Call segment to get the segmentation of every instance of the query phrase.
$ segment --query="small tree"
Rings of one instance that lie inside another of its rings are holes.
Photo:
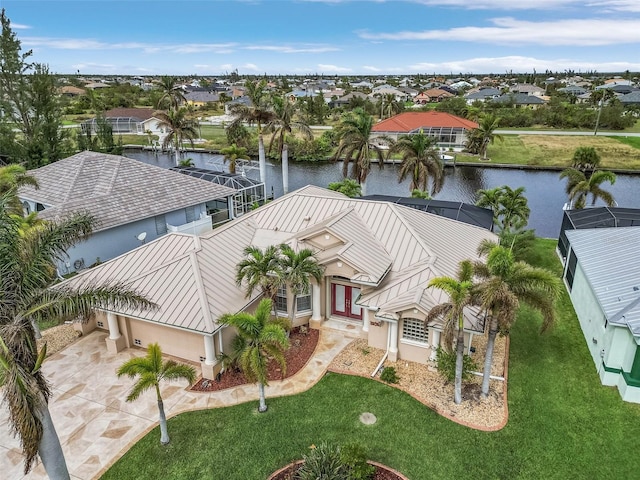
[[[246,312],[241,312],[234,314],[225,314],[220,319],[220,323],[237,328],[238,335],[234,341],[234,351],[232,357],[237,359],[238,364],[249,382],[258,383],[259,389],[259,412],[265,412],[267,409],[264,386],[268,386],[268,373],[267,368],[270,357],[274,359],[280,364],[284,376],[286,369],[286,362],[284,354],[289,347],[289,340],[285,330],[277,320],[272,320],[270,314],[272,307],[271,299],[262,299],[259,304],[254,315]]]
[[[146,357],[138,357],[129,360],[119,367],[117,371],[118,378],[124,375],[137,379],[126,399],[127,402],[132,402],[138,399],[142,393],[150,389],[155,389],[159,413],[159,421],[161,433],[160,443],[166,446],[170,441],[167,426],[167,422],[164,410],[163,401],[160,390],[160,384],[162,380],[171,381],[186,379],[191,386],[196,378],[196,370],[191,366],[180,364],[172,360],[167,360],[163,362],[161,349],[158,343],[149,344]]]
[[[329,183],[328,188],[329,190],[336,191],[345,195],[351,198],[360,197],[362,194],[362,186],[355,180],[346,178],[341,181]]]
[[[280,249],[282,255],[281,260],[281,264],[285,281],[288,285],[293,295],[292,304],[290,310],[290,323],[293,325],[297,308],[297,299],[300,294],[310,291],[311,286],[310,281],[310,277],[314,278],[318,284],[321,282],[324,269],[318,262],[312,250],[306,248],[296,252],[287,244],[281,244]]]

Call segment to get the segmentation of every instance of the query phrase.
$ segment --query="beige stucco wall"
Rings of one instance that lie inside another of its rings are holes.
[[[388,331],[389,327],[389,322],[381,322],[380,326],[376,326],[372,323],[370,323],[368,335],[368,345],[374,348],[386,350],[387,346]],[[374,319],[374,313],[370,311],[367,312],[370,318],[370,322],[380,322]]]
[[[163,353],[194,362],[200,362],[200,358],[205,356],[203,335],[194,332],[190,332],[170,327],[148,323],[138,320],[128,319],[130,336],[130,346],[134,346],[134,340],[138,338],[141,342],[141,347],[145,348],[152,343],[158,343],[162,349]]]

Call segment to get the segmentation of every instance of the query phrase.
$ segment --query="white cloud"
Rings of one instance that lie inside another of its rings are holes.
[[[28,25],[24,24],[17,24],[12,22],[10,25],[10,26],[12,30],[16,30],[31,29],[32,27]]]
[[[601,12],[603,8],[608,11],[621,11],[640,12],[640,3],[636,0],[594,0],[590,1],[580,0],[516,0],[512,1],[506,0],[406,0],[417,4],[434,7],[448,7],[472,10],[497,10],[504,11],[527,10],[547,10],[572,9],[590,7],[596,8]],[[377,3],[391,3],[398,0],[298,0],[310,3],[323,3],[331,5],[346,3],[366,2]]]
[[[359,32],[360,37],[371,40],[414,41],[427,40],[460,41],[508,45],[523,45],[527,44],[551,46],[565,45],[580,46],[597,46],[640,42],[640,19],[624,20],[592,19],[568,19],[553,21],[534,22],[517,20],[509,17],[492,19],[493,27],[459,27],[443,30],[407,31],[392,33],[381,33]]]
[[[341,73],[345,73],[350,72],[353,70],[351,68],[336,66],[337,65],[323,64],[318,64],[317,66],[320,72],[324,72]]]
[[[534,69],[540,72],[545,70],[560,71],[571,70],[580,71],[619,72],[627,70],[634,71],[640,71],[640,63],[614,61],[608,62],[599,62],[587,60],[567,59],[560,58],[556,59],[542,59],[533,57],[517,56],[506,56],[502,57],[483,57],[441,62],[420,62],[407,67],[411,72],[460,73],[503,73],[509,71],[520,73],[532,72]]]
[[[233,43],[209,44],[190,43],[180,44],[155,44],[136,42],[110,43],[92,39],[68,38],[30,37],[25,37],[20,40],[24,46],[31,47],[45,47],[66,50],[125,50],[138,49],[148,53],[157,53],[168,52],[184,54],[199,53],[231,53],[236,45]]]
[[[253,71],[259,71],[259,70],[258,66],[252,63],[247,63],[243,65],[242,64],[241,68]]]
[[[288,54],[297,53],[323,53],[327,52],[338,51],[339,49],[335,47],[323,46],[306,46],[294,47],[288,46],[260,45],[250,45],[242,48],[249,50],[271,51],[276,52]]]
[[[637,0],[601,0],[597,1],[593,1],[587,4],[589,6],[598,8],[602,10],[609,11],[617,11],[636,12],[640,12],[640,2]]]
[[[364,70],[372,72],[382,72],[383,70],[379,68],[378,67],[365,65],[363,68]]]

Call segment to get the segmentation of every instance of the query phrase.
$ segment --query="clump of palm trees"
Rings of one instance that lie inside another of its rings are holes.
[[[231,365],[240,367],[248,381],[258,383],[259,391],[259,412],[267,411],[264,387],[268,385],[268,359],[273,358],[280,364],[284,375],[286,367],[284,354],[289,347],[288,332],[295,319],[298,296],[310,291],[312,277],[318,284],[322,279],[323,267],[319,265],[313,251],[309,249],[301,249],[296,251],[287,244],[267,246],[264,250],[255,246],[249,246],[244,249],[245,258],[239,262],[236,268],[236,285],[246,287],[247,297],[251,297],[257,289],[260,293],[262,298],[254,314],[244,312],[224,314],[219,322],[236,328],[237,336],[232,342],[231,353],[223,355],[225,366]],[[286,321],[278,317],[275,299],[278,291],[285,286],[293,296]]]
[[[486,261],[464,261],[460,263],[457,277],[436,277],[429,282],[428,286],[439,289],[447,293],[449,300],[433,308],[428,314],[426,324],[439,318],[444,320],[443,339],[445,351],[456,351],[456,363],[454,389],[454,400],[457,405],[462,401],[461,385],[462,381],[464,353],[464,312],[474,307],[485,313],[488,323],[488,337],[483,374],[482,397],[488,396],[495,340],[498,334],[508,335],[510,330],[517,318],[518,310],[521,304],[525,304],[541,313],[543,318],[541,332],[546,331],[554,323],[554,304],[561,290],[561,284],[558,278],[550,271],[532,266],[516,259],[511,249],[489,242],[481,245],[477,253],[486,256]]]
[[[530,213],[527,199],[524,195],[525,191],[525,187],[520,187],[513,189],[507,185],[490,189],[483,189],[478,191],[476,205],[482,207],[491,209],[493,213],[493,222],[500,234],[509,234],[522,231],[526,227]]]
[[[62,450],[48,406],[51,395],[50,387],[41,368],[46,356],[46,347],[39,351],[36,342],[37,324],[41,322],[62,322],[67,320],[86,319],[96,309],[111,311],[131,308],[142,309],[155,307],[146,298],[120,284],[100,286],[87,285],[74,289],[63,284],[48,288],[57,281],[56,262],[66,257],[66,250],[91,234],[95,221],[87,214],[76,214],[64,219],[51,222],[42,222],[32,229],[25,226],[15,209],[18,185],[32,183],[23,172],[14,169],[0,172],[2,187],[0,198],[0,383],[4,403],[9,410],[9,425],[11,432],[19,438],[25,460],[25,474],[31,470],[39,455],[50,479],[69,479],[69,474]]]
[[[565,190],[569,198],[569,203],[572,208],[579,209],[585,208],[589,195],[591,198],[591,205],[594,205],[600,198],[607,206],[611,207],[615,205],[615,200],[612,194],[601,187],[604,182],[608,182],[612,185],[615,184],[616,176],[613,172],[598,169],[601,163],[601,159],[594,147],[578,147],[574,153],[571,166],[560,173],[560,178],[567,180]]]
[[[483,160],[487,160],[487,154],[488,146],[497,140],[502,141],[503,137],[495,133],[495,131],[499,126],[500,122],[500,118],[492,114],[482,114],[479,119],[478,127],[469,132],[466,143],[466,149],[471,153],[477,154],[482,156]]]

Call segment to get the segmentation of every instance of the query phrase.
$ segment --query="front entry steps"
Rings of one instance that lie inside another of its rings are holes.
[[[366,339],[368,335],[362,329],[362,324],[360,324],[346,320],[334,319],[332,318],[322,322],[321,329],[340,333],[344,336],[350,338],[359,338]]]

